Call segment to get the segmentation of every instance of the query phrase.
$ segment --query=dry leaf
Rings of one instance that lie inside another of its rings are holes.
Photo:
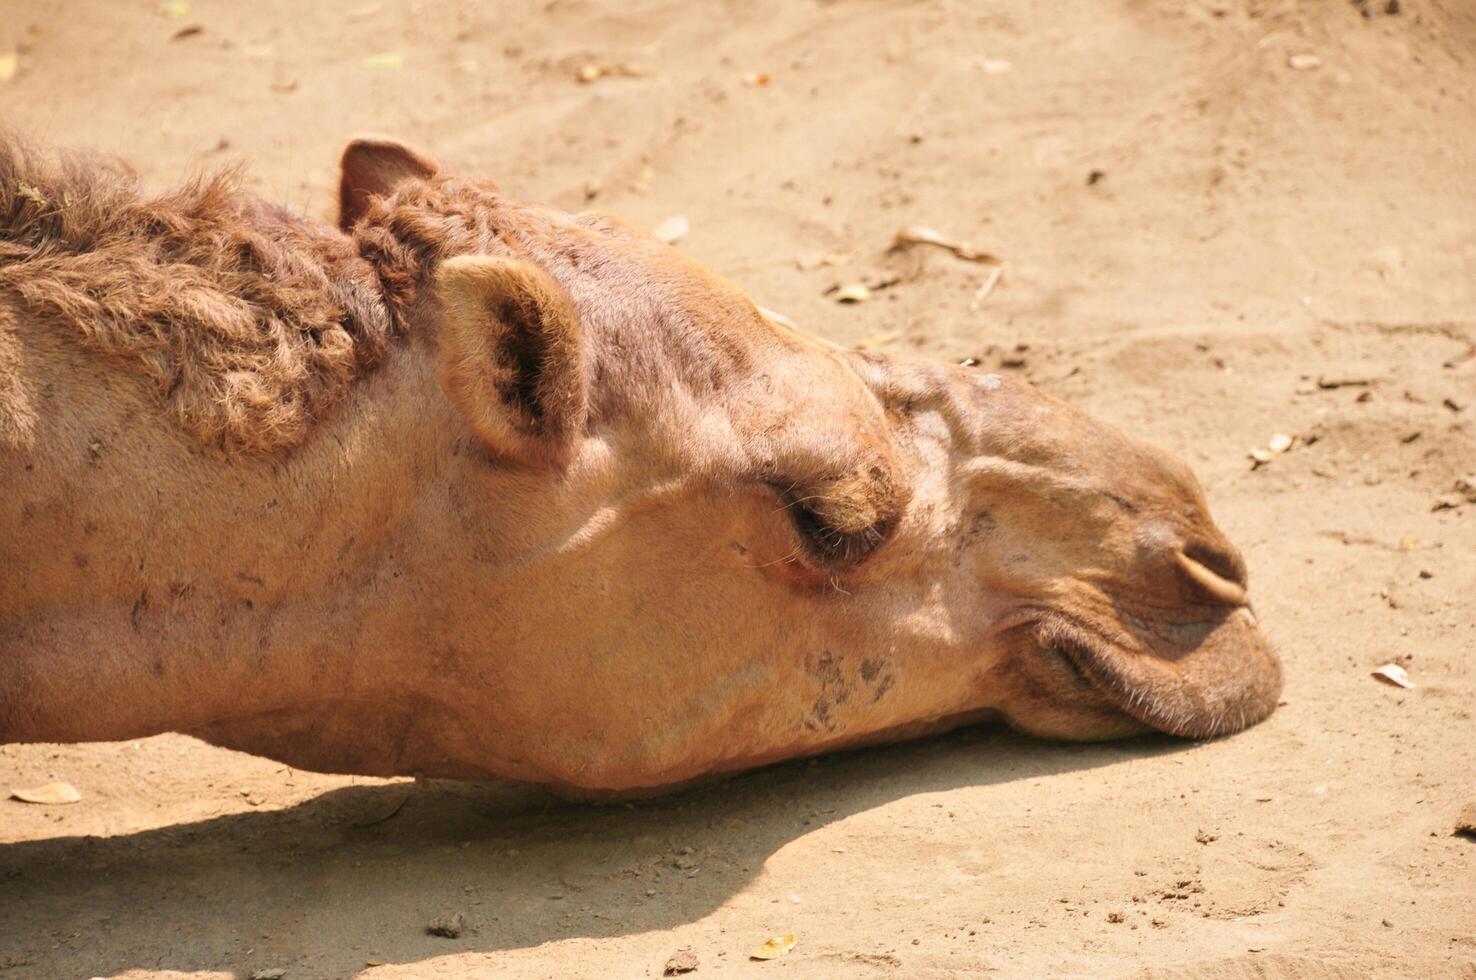
[[[1251,450],[1248,455],[1252,460],[1252,470],[1256,469],[1271,462],[1276,456],[1281,455],[1290,450],[1295,442],[1295,437],[1284,433],[1276,433],[1270,439],[1266,448]]]
[[[834,293],[833,297],[837,303],[858,303],[870,300],[873,295],[872,290],[866,285],[860,281],[840,286]]]
[[[31,788],[14,788],[11,795],[16,799],[28,803],[48,805],[62,805],[75,803],[81,801],[81,793],[68,782],[53,782],[42,786]]]
[[[973,297],[970,304],[970,310],[975,311],[983,304],[999,281],[1003,271],[1003,264],[993,267]]]
[[[1319,374],[1315,383],[1319,389],[1330,390],[1346,387],[1367,387],[1375,384],[1375,380],[1364,378],[1344,378],[1338,377],[1330,378]]]
[[[892,344],[902,337],[902,331],[881,331],[880,334],[874,334],[855,345],[857,350],[877,350],[877,348]]]
[[[871,335],[861,341],[856,345],[856,349],[861,351],[875,349],[891,344],[902,336],[902,330],[890,330]]]
[[[204,30],[203,26],[199,24],[191,24],[182,27],[175,31],[169,40],[173,41],[180,40],[203,34]]]
[[[363,67],[378,69],[401,69],[405,63],[405,56],[398,52],[382,52],[363,57],[362,62]]]
[[[610,64],[586,63],[579,68],[576,73],[576,80],[581,83],[587,84],[606,76],[637,77],[645,77],[653,74],[650,69],[623,63]]]
[[[1461,506],[1465,506],[1469,503],[1476,503],[1476,474],[1469,477],[1455,477],[1455,489],[1450,493],[1442,493],[1429,508],[1433,511],[1453,511]]]
[[[1476,345],[1473,345],[1464,352],[1443,362],[1443,367],[1450,369],[1461,369],[1470,364],[1476,361]]]
[[[251,980],[282,980],[286,975],[286,970],[283,968],[270,968],[256,971],[251,974]]]
[[[770,77],[767,73],[761,72],[748,72],[740,76],[742,83],[751,87],[760,87],[768,85],[770,81]]]
[[[667,218],[653,229],[654,236],[668,244],[673,244],[679,241],[687,235],[689,230],[689,222],[686,216],[681,214],[676,214]]]
[[[0,55],[0,83],[9,82],[16,76],[19,68],[19,52],[11,51]]]
[[[823,266],[839,266],[849,264],[855,256],[855,251],[841,253],[837,252],[827,253],[810,253],[796,258],[796,267],[801,271],[810,271]]]
[[[901,250],[916,244],[926,244],[946,249],[961,259],[993,266],[1003,265],[1003,260],[993,254],[977,249],[968,243],[950,239],[933,229],[922,226],[911,226],[902,229],[894,237],[890,250]]]
[[[1380,667],[1372,672],[1372,676],[1392,685],[1406,689],[1413,689],[1416,685],[1411,681],[1405,668],[1397,664],[1390,663]]]
[[[797,940],[796,935],[791,933],[780,937],[772,937],[756,948],[750,954],[750,958],[757,960],[769,960],[776,959],[788,954],[795,947]]]
[[[159,12],[165,16],[178,19],[182,19],[188,16],[190,12],[190,4],[181,0],[168,0],[168,2],[161,3],[159,7]]]

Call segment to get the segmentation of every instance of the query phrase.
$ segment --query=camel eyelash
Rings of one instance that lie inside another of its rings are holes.
[[[881,522],[857,531],[843,531],[833,526],[824,516],[809,505],[810,498],[797,496],[792,489],[780,492],[784,509],[811,557],[824,566],[843,567],[856,565],[869,556],[884,542],[892,522]]]

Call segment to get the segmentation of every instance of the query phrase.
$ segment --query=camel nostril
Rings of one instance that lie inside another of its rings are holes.
[[[1246,604],[1247,596],[1242,567],[1233,567],[1229,565],[1220,565],[1227,571],[1239,574],[1238,579],[1233,579],[1189,554],[1187,549],[1175,555],[1180,570],[1192,586],[1197,595],[1218,604],[1238,606]]]
[[[1218,545],[1195,541],[1186,544],[1182,550],[1183,555],[1220,577],[1244,588],[1248,586],[1246,564],[1239,553],[1228,544]]]

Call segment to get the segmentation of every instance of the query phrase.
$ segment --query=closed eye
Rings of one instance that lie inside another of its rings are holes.
[[[804,547],[804,551],[811,560],[828,569],[853,567],[869,557],[885,540],[895,521],[890,519],[856,530],[843,530],[836,528],[816,506],[820,502],[818,498],[804,496],[795,489],[779,490],[783,507]]]

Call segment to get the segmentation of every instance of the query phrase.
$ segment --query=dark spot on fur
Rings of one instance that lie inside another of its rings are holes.
[[[130,617],[131,624],[135,632],[140,632],[140,620],[147,611],[149,607],[149,597],[147,589],[143,589],[134,603],[131,610]]]
[[[968,518],[968,523],[956,541],[956,548],[961,549],[970,548],[978,543],[981,538],[989,536],[998,526],[989,511],[980,511]]]
[[[895,680],[892,661],[884,658],[867,658],[861,662],[859,673],[862,680],[873,688],[872,704],[877,703],[894,686]]]
[[[824,685],[834,683],[840,683],[842,679],[842,670],[840,664],[833,654],[827,650],[820,657],[810,672]]]
[[[839,723],[832,718],[832,711],[849,700],[850,688],[846,681],[841,661],[827,650],[808,668],[810,673],[819,683],[820,691],[813,705],[810,717],[805,724],[812,730],[822,727],[828,732],[835,732]]]
[[[910,398],[904,398],[888,404],[887,409],[888,414],[900,420],[909,420],[917,413],[918,409],[916,401]]]
[[[823,726],[828,731],[834,731],[834,726],[830,720],[830,713],[833,703],[827,695],[821,695],[813,705],[812,716],[819,726]],[[813,730],[817,726],[812,724],[807,726]]]

